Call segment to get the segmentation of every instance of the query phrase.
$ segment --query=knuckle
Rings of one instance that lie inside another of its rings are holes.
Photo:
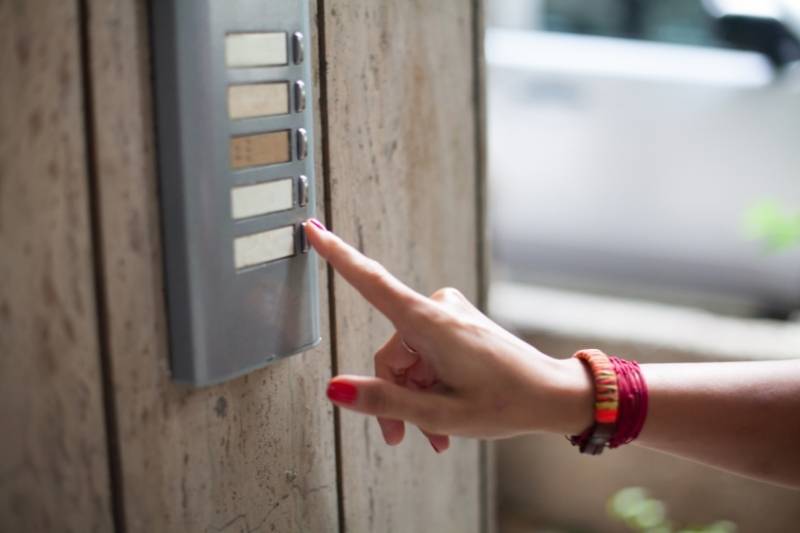
[[[433,301],[441,302],[444,298],[443,288],[440,288],[435,291],[430,295],[430,299],[435,300]]]
[[[362,268],[365,279],[366,278],[371,282],[376,283],[376,284],[385,282],[387,274],[386,268],[378,262],[372,259],[366,259],[363,264]]]
[[[445,287],[436,291],[431,297],[432,300],[441,305],[453,311],[460,312],[464,312],[471,311],[474,307],[464,294],[458,289],[451,287]]]
[[[368,390],[368,394],[366,394],[364,403],[366,408],[372,413],[377,414],[383,414],[387,412],[388,406],[387,396],[381,388],[373,387]]]
[[[431,298],[436,301],[442,302],[449,301],[456,301],[464,299],[463,294],[457,289],[453,287],[444,287],[437,290],[432,294]]]

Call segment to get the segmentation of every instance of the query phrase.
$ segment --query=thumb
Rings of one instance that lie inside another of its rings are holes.
[[[386,418],[404,420],[414,424],[431,432],[447,432],[442,425],[452,419],[448,416],[453,412],[452,400],[438,392],[409,389],[380,378],[346,375],[334,377],[330,382],[327,391],[328,398],[336,405],[362,413]]]

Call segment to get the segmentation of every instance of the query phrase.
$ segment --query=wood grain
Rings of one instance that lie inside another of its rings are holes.
[[[337,233],[380,262],[417,290],[427,294],[444,285],[456,286],[475,303],[479,296],[478,223],[477,219],[479,180],[476,158],[476,110],[474,92],[472,3],[461,0],[413,1],[404,0],[325,2],[327,108],[332,225]],[[395,448],[386,447],[374,420],[345,412],[341,414],[341,459],[344,520],[347,532],[406,532],[410,531],[463,532],[481,531],[480,447],[476,441],[455,439],[451,450],[438,456],[413,427],[405,443]],[[338,277],[334,284],[338,372],[372,374],[372,354],[391,334],[390,324]]]
[[[111,531],[112,518],[93,272],[81,76],[80,21],[76,2],[29,1],[0,2],[0,246],[0,426],[4,435],[0,442],[0,531],[18,532],[72,531],[76,532]]]
[[[153,106],[151,96],[146,0],[89,0],[94,120],[97,142],[92,153],[97,164],[103,238],[101,247],[108,330],[120,458],[118,481],[126,532],[336,531],[337,519],[333,411],[324,397],[325,384],[330,375],[330,352],[327,342],[303,355],[295,356],[221,385],[200,389],[176,385],[169,378],[164,295],[154,145]],[[326,291],[322,285],[322,330],[328,329]],[[327,276],[321,265],[323,285]]]

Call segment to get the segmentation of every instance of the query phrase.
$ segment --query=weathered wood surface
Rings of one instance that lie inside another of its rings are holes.
[[[330,375],[331,358],[327,338],[319,348],[218,386],[194,389],[172,383],[169,376],[154,145],[153,106],[151,96],[146,0],[89,0],[91,69],[95,134],[94,150],[101,210],[103,276],[120,457],[117,483],[122,499],[126,532],[212,531],[239,532],[335,531],[338,527],[334,436],[332,409],[324,397],[325,384]],[[321,289],[323,311],[327,309],[324,270]],[[323,312],[323,331],[328,331],[327,313]]]
[[[332,408],[322,397],[331,366],[330,344],[222,385],[198,390],[173,384],[169,378],[150,79],[146,0],[87,1],[88,106],[83,108],[77,4],[42,5],[26,2],[0,4],[3,72],[19,79],[2,84],[3,133],[0,154],[1,348],[0,385],[5,408],[0,422],[18,438],[2,440],[2,530],[111,531],[111,487],[116,492],[117,514],[125,531],[337,531],[339,524]],[[474,99],[474,25],[472,5],[455,0],[417,5],[399,1],[326,4],[327,130],[329,141],[332,226],[424,293],[443,285],[455,285],[477,302],[480,291],[477,233],[480,179]],[[340,427],[344,525],[348,531],[479,531],[482,525],[480,446],[473,441],[456,441],[452,450],[438,457],[417,434],[399,449],[383,447],[373,421],[345,414]],[[371,353],[389,333],[388,325],[343,283],[335,285],[339,363],[342,370],[369,372]],[[99,339],[104,339],[109,376],[112,461],[107,458]],[[93,271],[89,216],[90,187],[96,193],[98,273]],[[85,140],[88,134],[92,177],[88,177]],[[95,278],[102,308],[96,309]],[[329,330],[327,312],[323,312],[323,331]],[[328,308],[322,275],[323,311]],[[25,63],[35,55],[35,70]]]
[[[0,2],[0,407],[0,531],[19,532],[73,531],[77,532],[110,531],[112,526],[99,348],[93,272],[81,76],[80,25],[76,2],[25,1]]]
[[[444,285],[456,286],[474,302],[479,298],[479,264],[477,243],[479,174],[476,159],[476,107],[474,102],[473,3],[460,0],[415,1],[403,0],[334,2],[324,3],[326,80],[332,226],[337,233],[380,262],[417,290],[427,294]],[[375,421],[343,411],[340,426],[343,510],[347,532],[406,532],[410,531],[467,532],[481,530],[480,452],[478,442],[456,439],[450,451],[438,456],[413,427],[408,432],[407,441],[395,448],[385,446]],[[372,373],[372,354],[393,331],[388,323],[339,278],[334,283],[338,370],[347,373]]]

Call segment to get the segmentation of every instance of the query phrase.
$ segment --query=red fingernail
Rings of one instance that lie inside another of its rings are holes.
[[[438,454],[442,452],[436,447],[436,445],[432,442],[434,441],[429,441],[432,447],[435,451]]]
[[[353,384],[340,381],[336,381],[330,383],[327,389],[327,395],[330,400],[337,403],[346,404],[350,404],[354,403],[357,397],[357,389]]]
[[[323,231],[327,231],[327,229],[319,220],[315,218],[312,218],[307,221],[309,222],[313,225],[319,229]]]

